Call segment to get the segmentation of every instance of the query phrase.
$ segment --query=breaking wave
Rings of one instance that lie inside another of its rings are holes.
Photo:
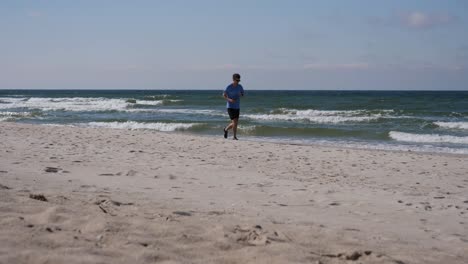
[[[24,108],[31,109],[39,109],[45,111],[77,111],[81,112],[98,111],[131,111],[132,108],[138,105],[145,106],[158,106],[183,101],[181,100],[171,100],[167,99],[161,100],[146,100],[124,99],[112,99],[99,97],[89,98],[85,97],[45,98],[38,97],[26,98],[18,98],[4,97],[0,99],[0,109]]]
[[[164,123],[160,122],[152,123],[144,123],[132,121],[128,121],[126,122],[93,122],[87,123],[88,126],[93,127],[101,127],[119,129],[128,129],[132,130],[141,129],[147,129],[161,131],[165,132],[176,131],[186,130],[201,124],[193,123]]]
[[[417,134],[407,133],[395,131],[391,131],[389,134],[390,138],[399,141],[411,142],[422,143],[441,143],[464,144],[468,144],[468,137],[454,136],[447,135],[431,134]]]
[[[434,122],[434,124],[438,126],[443,128],[456,129],[468,129],[468,122]]]
[[[19,119],[33,117],[39,115],[38,113],[32,112],[10,112],[8,111],[4,112],[0,111],[0,121],[11,121]]]
[[[391,110],[379,110],[375,111],[363,110],[351,110],[347,111],[331,110],[315,110],[311,109],[307,110],[279,109],[270,112],[269,114],[254,114],[244,115],[245,117],[256,120],[274,120],[297,121],[303,120],[315,123],[331,123],[354,122],[367,122],[377,120],[384,117],[390,117],[389,114],[394,112]]]

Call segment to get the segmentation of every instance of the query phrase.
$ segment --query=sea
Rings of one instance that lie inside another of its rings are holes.
[[[298,144],[334,146],[349,148],[378,149],[384,150],[468,154],[468,91],[340,91],[246,90],[246,94],[241,100],[241,113],[237,138],[241,140],[275,142]],[[102,127],[114,129],[141,130],[153,130],[171,133],[185,133],[223,138],[223,129],[229,122],[222,90],[0,90],[0,125],[5,122],[13,122],[43,125],[87,127]]]

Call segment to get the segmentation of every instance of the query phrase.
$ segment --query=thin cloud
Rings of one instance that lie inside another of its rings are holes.
[[[226,70],[235,70],[240,68],[240,66],[236,64],[220,64],[216,65],[190,65],[183,67],[188,70],[199,71],[207,71]]]
[[[311,70],[332,70],[330,71],[339,70],[366,70],[370,68],[370,65],[367,63],[355,63],[335,64],[322,64],[318,63],[316,64],[307,64],[303,66],[304,69]]]
[[[371,25],[376,26],[396,26],[414,30],[424,30],[451,25],[459,21],[458,17],[445,13],[427,13],[419,11],[412,11],[410,12],[404,12],[392,15],[393,16],[385,17],[372,16],[366,18],[366,22]]]
[[[402,25],[408,28],[415,29],[428,29],[451,24],[457,21],[457,17],[446,14],[428,14],[417,11],[406,13],[400,15],[400,20]]]

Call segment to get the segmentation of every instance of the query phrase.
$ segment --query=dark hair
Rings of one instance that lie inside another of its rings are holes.
[[[233,75],[233,79],[236,80],[240,80],[241,77],[240,74],[236,73],[234,74]]]

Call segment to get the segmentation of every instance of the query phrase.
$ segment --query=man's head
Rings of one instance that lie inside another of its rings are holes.
[[[234,74],[233,75],[233,81],[238,82],[240,82],[240,78],[241,78],[240,74],[236,73]]]

